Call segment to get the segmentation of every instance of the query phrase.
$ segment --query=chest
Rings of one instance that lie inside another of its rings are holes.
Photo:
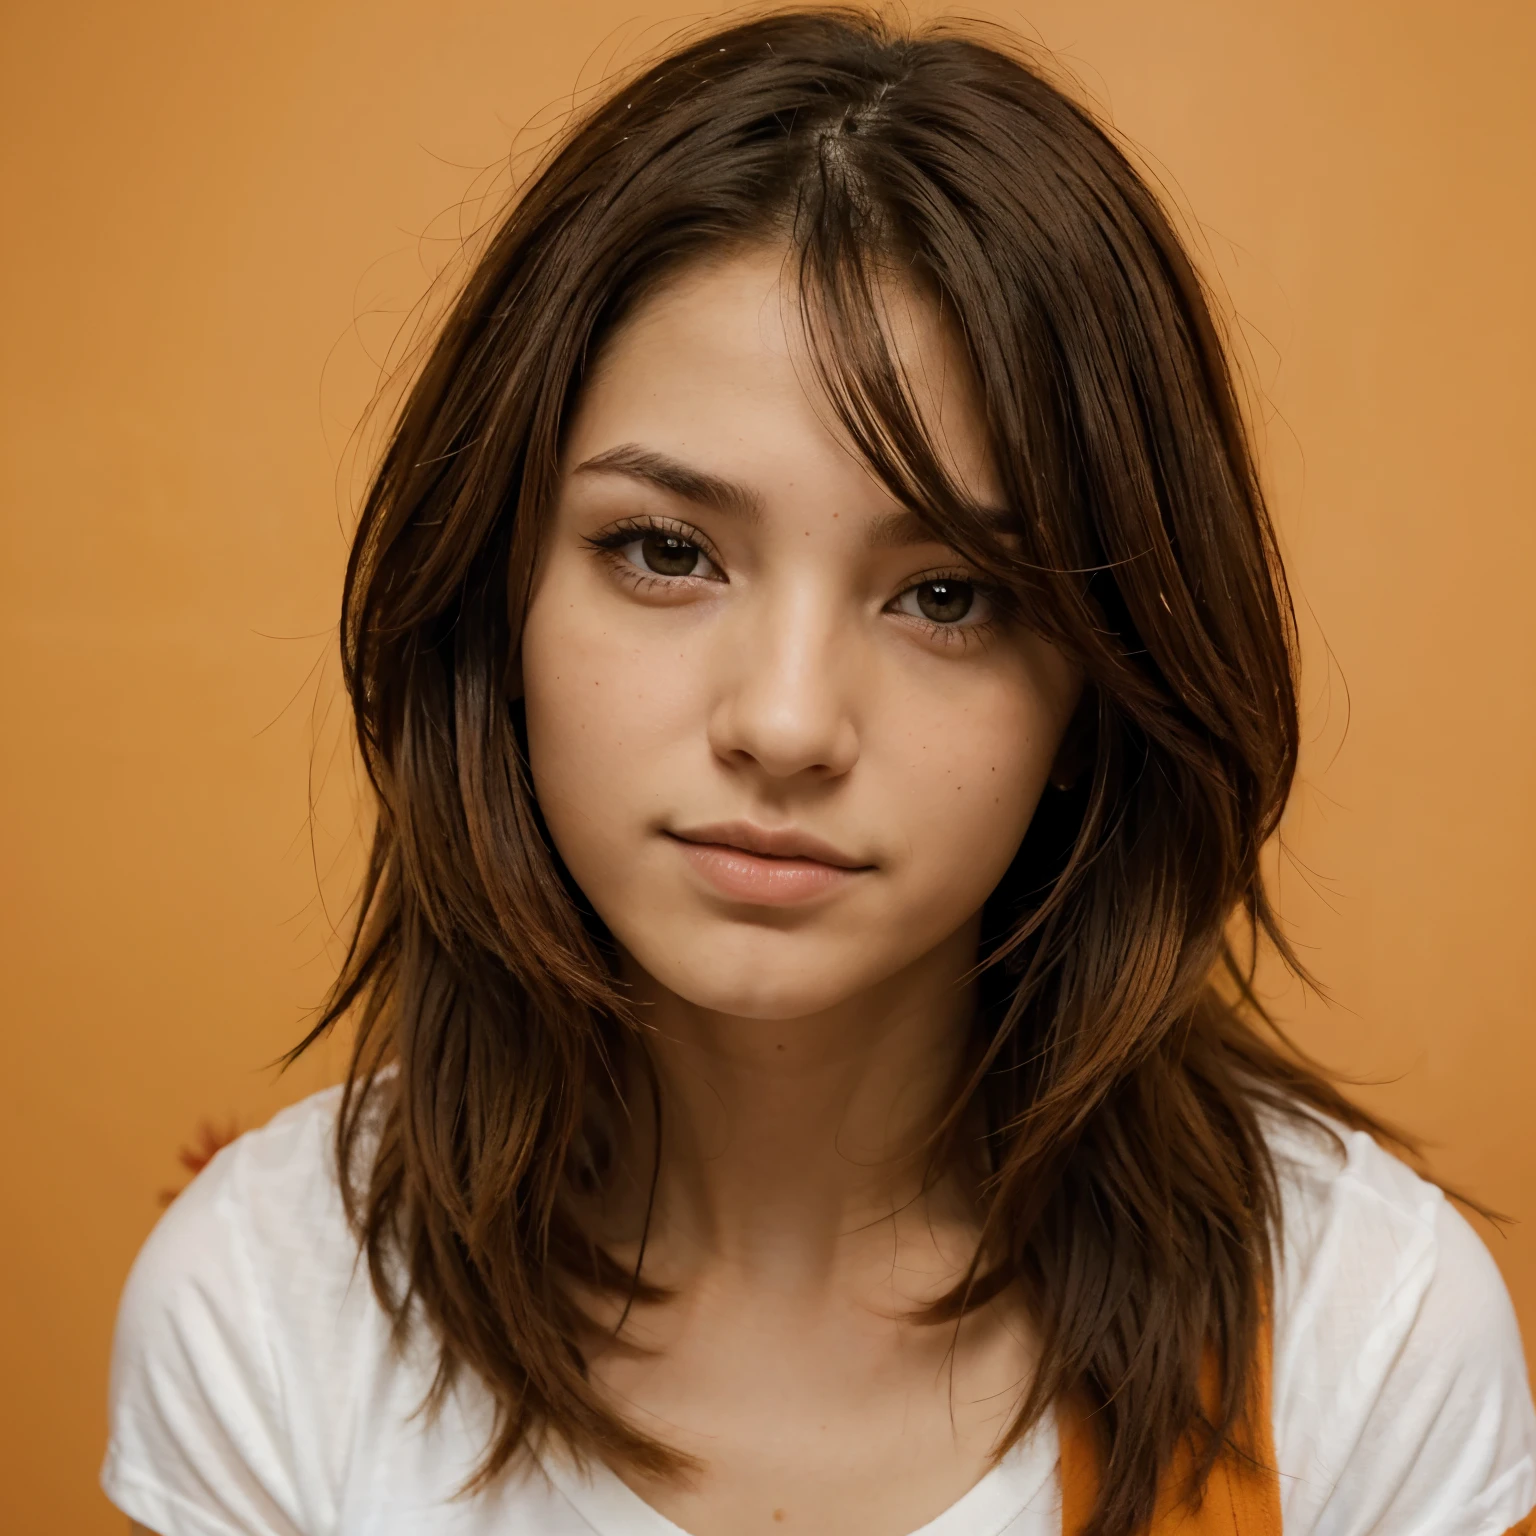
[[[859,1307],[842,1311],[733,1313],[728,1327],[715,1328],[706,1317],[671,1331],[663,1347],[608,1354],[594,1363],[594,1375],[626,1417],[697,1462],[698,1471],[686,1480],[631,1479],[643,1501],[691,1536],[778,1536],[787,1531],[836,1531],[841,1536],[904,1536],[938,1517],[985,1480],[1031,1378],[1031,1357],[1023,1333],[998,1313],[973,1315],[960,1327],[915,1325]]]
[[[700,1361],[659,1355],[610,1374],[611,1391],[632,1390],[635,1405],[671,1443],[700,1458],[705,1474],[691,1482],[630,1486],[601,1464],[581,1468],[553,1453],[498,1480],[486,1492],[461,1496],[491,1429],[490,1403],[472,1383],[462,1383],[435,1416],[418,1414],[430,1375],[406,1369],[381,1372],[328,1430],[342,1465],[317,1466],[309,1503],[327,1529],[358,1536],[725,1536],[789,1536],[1076,1536],[1093,1501],[1098,1474],[1089,1439],[1073,1421],[1051,1415],[994,1467],[989,1456],[998,1430],[1017,1405],[1023,1345],[987,1347],[987,1338],[972,1338],[962,1358],[945,1361],[914,1349],[896,1363],[864,1339],[811,1332],[795,1352],[748,1328],[707,1370]],[[1274,1475],[1249,1479],[1221,1468],[1194,1523],[1170,1506],[1153,1536],[1279,1536],[1279,1507]]]

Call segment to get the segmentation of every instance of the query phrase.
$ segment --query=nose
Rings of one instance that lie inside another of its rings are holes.
[[[766,777],[780,782],[804,775],[816,780],[832,780],[848,773],[858,759],[860,743],[855,714],[859,646],[855,637],[840,630],[827,602],[804,590],[757,604],[731,636],[721,636],[717,693],[709,721],[709,742],[717,757],[736,766],[754,765]]]

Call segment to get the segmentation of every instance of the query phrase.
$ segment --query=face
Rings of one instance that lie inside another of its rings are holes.
[[[553,840],[568,869],[627,956],[652,983],[701,1008],[750,1019],[802,1018],[852,1000],[941,949],[973,952],[980,910],[1013,859],[1044,787],[1079,690],[1073,667],[1041,637],[996,612],[981,576],[902,509],[846,444],[813,384],[780,252],[762,251],[693,268],[654,295],[610,341],[569,425],[561,487],[522,637],[521,657],[532,779]],[[981,503],[996,504],[995,480],[959,352],[918,296],[892,293],[893,332],[919,406],[957,482]]]

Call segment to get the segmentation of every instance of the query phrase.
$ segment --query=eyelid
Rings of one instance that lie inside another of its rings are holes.
[[[697,547],[718,564],[718,554],[712,542],[704,532],[693,525],[675,518],[658,515],[625,516],[593,534],[585,536],[585,543],[602,548],[615,548],[651,533],[669,533]]]
[[[947,581],[962,582],[970,586],[995,608],[999,605],[1001,589],[960,565],[948,568],[937,567],[923,571],[908,578],[890,600],[892,604],[908,593],[931,582]]]
[[[619,519],[593,534],[583,536],[583,542],[596,551],[611,555],[652,533],[669,534],[697,547],[717,573],[715,577],[667,576],[635,568],[639,577],[665,582],[678,582],[694,580],[728,580],[724,564],[711,540],[700,529],[682,520],[661,515],[643,514]]]
[[[931,640],[943,645],[964,647],[983,642],[995,631],[1004,617],[1007,597],[996,585],[980,580],[962,568],[947,570],[935,568],[918,574],[907,581],[886,606],[884,611],[895,615],[922,632]],[[902,599],[926,584],[945,580],[961,582],[971,587],[984,605],[985,616],[972,622],[941,623],[897,607]]]
[[[951,566],[938,566],[923,570],[907,578],[903,584],[902,591],[906,591],[929,582],[943,580],[964,581],[981,590],[986,584],[961,562],[957,562]]]
[[[1009,585],[988,579],[958,560],[954,566],[932,568],[919,573],[905,581],[900,591],[891,599],[892,603],[915,588],[931,581],[949,580],[966,582],[985,598],[992,611],[991,625],[1000,621],[1017,622],[1022,618],[1020,593]]]

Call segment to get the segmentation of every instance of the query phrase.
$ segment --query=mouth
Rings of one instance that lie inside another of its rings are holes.
[[[794,828],[770,830],[739,821],[666,832],[693,868],[716,893],[736,902],[765,906],[796,905],[823,897],[876,868],[820,839]]]

